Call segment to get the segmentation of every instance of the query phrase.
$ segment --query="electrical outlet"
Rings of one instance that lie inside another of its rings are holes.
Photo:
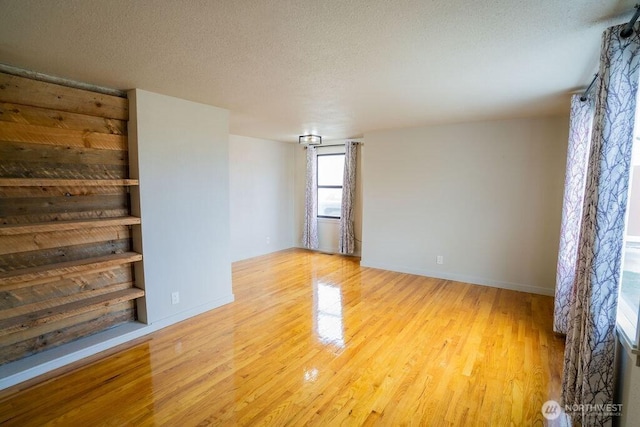
[[[270,244],[270,238],[268,235],[266,238],[266,243],[267,245]]]
[[[436,258],[436,262],[439,266],[440,265],[444,264],[443,256],[439,255]]]
[[[174,305],[179,303],[180,301],[179,296],[179,292],[173,292],[171,295],[171,303]]]

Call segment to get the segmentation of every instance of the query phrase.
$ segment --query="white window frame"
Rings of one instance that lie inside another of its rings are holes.
[[[317,174],[316,179],[317,184],[316,187],[316,196],[318,196],[318,190],[322,188],[333,189],[343,189],[344,182],[340,185],[320,185],[319,181],[320,159],[321,157],[336,156],[345,156],[345,152],[335,152],[329,153],[317,154],[316,159],[317,164],[316,171]],[[317,219],[334,220],[341,220],[342,211],[339,216],[324,215],[320,215],[317,210],[316,215]]]

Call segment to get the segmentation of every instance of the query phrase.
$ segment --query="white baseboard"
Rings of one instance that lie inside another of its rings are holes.
[[[382,262],[373,262],[363,259],[361,262],[361,266],[417,275],[466,283],[477,285],[493,287],[530,293],[543,295],[554,296],[555,288],[550,288],[495,280],[447,272],[433,271],[429,270],[389,264]]]
[[[12,386],[106,350],[198,315],[234,301],[234,294],[229,294],[207,303],[179,313],[151,324],[135,323],[127,323],[87,337],[79,339],[52,349],[0,366],[0,391]]]
[[[336,255],[349,256],[358,257],[362,256],[360,251],[356,251],[352,254],[343,254],[339,253],[338,249],[334,248],[320,247],[316,249],[309,249],[300,244],[294,247],[296,248],[310,250],[321,253]]]

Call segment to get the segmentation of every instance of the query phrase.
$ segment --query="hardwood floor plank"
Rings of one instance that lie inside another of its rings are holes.
[[[147,341],[123,347],[120,351],[28,388],[0,393],[0,424],[15,425],[306,425],[544,425],[540,405],[548,399],[559,399],[564,341],[552,333],[553,300],[549,297],[361,267],[357,259],[295,250],[288,250],[233,264],[235,302],[151,334]]]

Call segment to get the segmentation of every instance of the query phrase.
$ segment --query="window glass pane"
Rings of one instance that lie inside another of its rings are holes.
[[[640,121],[640,108],[636,108],[636,113],[630,172],[630,176],[627,211],[622,272],[617,311],[617,318],[618,326],[634,346],[638,344],[638,325],[640,306],[640,138],[638,125]],[[640,105],[637,101],[635,105]]]
[[[627,333],[633,342],[636,332],[635,328],[638,323],[638,313],[640,309],[640,242],[627,241],[625,247],[624,261],[620,292],[618,307],[618,315],[623,317],[627,324]]]
[[[318,188],[318,216],[326,216],[339,218],[341,214],[341,210],[342,188],[335,189],[331,188]]]
[[[337,185],[342,186],[343,182],[344,160],[344,154],[340,155],[318,155],[318,186]]]
[[[635,344],[637,334],[638,316],[640,308],[640,159],[638,138],[634,138],[634,143],[632,153],[632,162],[630,172],[630,184],[627,209],[627,218],[625,235],[624,260],[622,267],[622,276],[618,302],[618,324],[630,340]]]

